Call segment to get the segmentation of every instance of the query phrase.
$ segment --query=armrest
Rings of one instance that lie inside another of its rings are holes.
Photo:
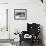
[[[24,35],[28,33],[27,31],[22,31],[23,36]]]
[[[23,41],[24,39],[24,35],[27,34],[27,31],[22,31],[20,35],[19,33],[20,41]]]

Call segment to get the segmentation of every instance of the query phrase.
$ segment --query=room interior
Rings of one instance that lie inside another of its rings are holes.
[[[45,15],[46,15],[45,11],[46,12],[46,8],[45,7],[46,7],[46,1],[45,0],[5,0],[4,1],[2,0],[2,1],[0,1],[0,46],[6,46],[7,44],[8,46],[32,46],[32,45],[30,45],[32,42],[31,42],[28,44],[28,43],[24,42],[25,40],[27,41],[27,40],[30,41],[30,37],[34,40],[33,42],[35,41],[34,39],[38,38],[38,40],[36,40],[36,42],[39,42],[40,41],[40,43],[42,43],[42,45],[41,44],[40,45],[35,45],[35,46],[44,46],[45,45],[46,46],[46,37],[45,34],[46,34],[46,16]],[[39,26],[37,27],[36,25],[39,25],[40,24],[40,29],[39,29]],[[34,23],[35,24],[35,26],[33,25],[33,26],[30,26],[31,25]],[[25,32],[25,34],[24,35],[22,35],[23,32]],[[34,33],[30,33],[30,31]],[[22,35],[22,39],[20,35]],[[27,36],[27,37],[23,37],[23,36]],[[27,26],[29,24],[29,27]],[[29,33],[26,32],[29,31]],[[39,33],[40,33],[40,36],[39,36]],[[25,38],[24,40],[23,38]],[[41,39],[39,40],[39,38]],[[21,40],[23,41],[21,42]],[[29,23],[27,24],[27,23]],[[40,30],[38,31],[38,30]],[[39,31],[41,31],[39,32]],[[35,34],[37,34],[35,35]],[[29,36],[31,36],[29,37]],[[3,14],[2,14],[3,13]],[[2,18],[3,17],[3,18]],[[36,28],[37,27],[37,28]],[[38,29],[37,28],[38,28]],[[37,30],[37,31],[36,31]],[[36,31],[36,32],[35,31]],[[38,31],[38,32],[37,31]],[[34,32],[35,32],[35,33]],[[23,40],[22,40],[23,39]],[[41,42],[42,41],[42,42]],[[33,45],[34,46],[34,45]]]

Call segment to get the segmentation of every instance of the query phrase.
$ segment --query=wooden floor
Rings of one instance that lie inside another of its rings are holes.
[[[22,43],[22,44],[18,46],[31,46],[31,44],[23,42]],[[36,44],[32,45],[34,46],[44,46],[40,44],[38,44],[34,45]]]

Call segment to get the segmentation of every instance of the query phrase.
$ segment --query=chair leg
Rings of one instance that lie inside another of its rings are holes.
[[[21,46],[21,42],[20,40],[20,44]]]

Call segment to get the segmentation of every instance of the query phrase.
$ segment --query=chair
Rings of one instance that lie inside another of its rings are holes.
[[[20,36],[20,45],[22,41],[25,41],[24,35],[27,34],[31,35],[32,36],[29,41],[31,41],[32,46],[34,42],[38,42],[39,44],[39,38],[40,28],[40,24],[33,23],[31,24],[27,23],[27,31],[22,31],[22,34],[18,35]],[[27,37],[26,41],[28,39]]]

